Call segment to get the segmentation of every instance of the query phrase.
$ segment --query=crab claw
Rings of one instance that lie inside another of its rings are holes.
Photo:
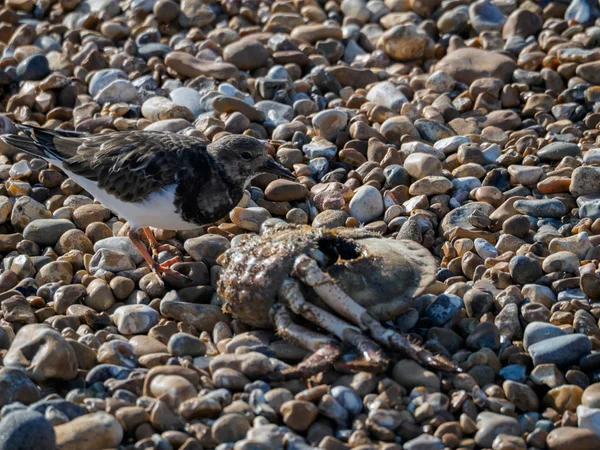
[[[445,372],[451,372],[460,373],[463,371],[458,366],[448,359],[441,355],[434,355],[425,349],[421,349],[418,358],[418,362],[422,365],[431,369],[437,370]]]

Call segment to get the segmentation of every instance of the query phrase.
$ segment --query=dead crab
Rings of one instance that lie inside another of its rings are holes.
[[[333,336],[358,350],[363,361],[352,361],[346,365],[356,370],[384,370],[387,366],[387,358],[378,344],[395,351],[399,351],[427,366],[444,371],[455,371],[456,367],[448,360],[431,354],[399,333],[382,325],[381,321],[390,320],[410,307],[412,298],[424,290],[434,279],[435,261],[427,250],[413,241],[385,239],[374,233],[357,229],[314,229],[309,226],[277,225],[263,230],[262,235],[247,238],[221,256],[219,262],[225,267],[218,284],[218,292],[224,301],[224,310],[243,322],[256,327],[274,327],[281,336],[314,353],[297,366],[280,374],[286,377],[300,376],[307,377],[325,370],[342,356],[341,345]],[[296,324],[291,313],[300,316],[331,335]]]

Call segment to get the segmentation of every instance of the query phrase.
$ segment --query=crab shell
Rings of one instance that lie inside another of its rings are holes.
[[[283,281],[293,276],[293,268],[296,257],[304,253],[311,257],[358,303],[366,308],[380,320],[389,320],[410,308],[412,298],[422,292],[435,278],[436,263],[429,251],[414,241],[388,239],[366,230],[341,228],[333,229],[315,229],[308,226],[285,225],[268,228],[262,235],[249,237],[220,257],[219,262],[224,268],[218,283],[218,293],[224,302],[223,310],[249,325],[261,328],[273,327],[270,317],[270,309],[277,301],[277,293]],[[314,296],[308,295],[314,302]]]

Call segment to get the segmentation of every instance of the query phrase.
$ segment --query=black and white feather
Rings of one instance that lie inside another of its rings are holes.
[[[149,226],[175,230],[191,229],[223,218],[242,199],[245,183],[260,170],[271,170],[289,178],[291,174],[268,158],[261,142],[246,135],[230,135],[211,143],[196,137],[170,133],[146,131],[120,132],[91,135],[82,135],[78,133],[19,126],[22,135],[3,135],[0,139],[22,151],[44,159],[61,169],[101,203],[128,221],[133,229]]]

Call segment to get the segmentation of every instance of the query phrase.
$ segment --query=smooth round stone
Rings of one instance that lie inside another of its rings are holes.
[[[566,238],[553,238],[548,245],[550,252],[553,253],[560,251],[568,251],[577,255],[580,259],[584,259],[588,251],[593,247],[590,241],[588,234],[586,232],[582,232]]]
[[[506,380],[514,381],[519,382],[523,382],[527,379],[526,368],[519,364],[511,364],[504,367],[499,371],[499,375]]]
[[[117,69],[103,69],[96,72],[92,77],[88,86],[88,90],[90,94],[94,97],[103,89],[107,86],[114,81],[118,79],[124,80],[128,80],[127,74],[121,70]]]
[[[379,39],[377,43],[377,48],[384,51],[389,56],[394,59],[401,61],[407,61],[422,58],[430,42],[430,39],[427,34],[413,23],[405,23],[393,26],[384,33]]]
[[[370,101],[389,108],[395,112],[400,113],[402,105],[408,101],[406,97],[402,92],[398,90],[396,86],[390,82],[384,81],[377,84],[371,88],[367,94],[367,99]]]
[[[509,263],[509,270],[513,281],[517,284],[523,285],[534,282],[543,274],[542,269],[542,265],[535,259],[525,256],[514,256]]]
[[[463,302],[460,297],[450,294],[442,294],[435,299],[426,309],[425,314],[427,317],[434,321],[436,325],[441,326],[458,314],[463,306]]]
[[[316,114],[312,120],[313,127],[318,130],[320,135],[325,139],[329,141],[335,141],[340,131],[342,131],[346,126],[348,120],[348,116],[345,112],[337,110],[326,110]]]
[[[600,165],[600,148],[594,148],[590,149],[584,154],[583,159],[584,163],[592,165]]]
[[[543,400],[546,405],[554,409],[560,413],[563,413],[567,411],[575,412],[577,407],[581,404],[581,401],[583,390],[580,386],[565,384],[560,386],[553,388],[545,395]]]
[[[318,409],[313,403],[302,400],[291,400],[282,404],[280,408],[280,413],[282,414],[283,422],[289,427],[298,432],[306,431],[314,421],[318,414]]]
[[[95,253],[89,263],[89,272],[94,275],[100,270],[107,271],[115,273],[128,270],[132,270],[136,268],[134,263],[125,252],[114,250],[104,248]]]
[[[316,228],[324,227],[329,228],[343,227],[350,216],[344,211],[338,210],[325,210],[317,215],[313,221],[312,226]]]
[[[190,357],[204,356],[206,352],[206,345],[198,338],[189,334],[180,332],[172,335],[168,342],[168,350],[171,355],[176,356],[192,356]]]
[[[461,34],[468,26],[469,17],[468,12],[468,7],[464,5],[462,6],[458,6],[450,10],[443,13],[437,21],[437,26],[441,33],[446,34]]]
[[[442,165],[438,158],[434,157],[434,156],[421,153],[413,153],[407,157],[403,165],[405,169],[409,174],[409,175],[415,179],[423,178],[429,176],[437,176],[441,175],[442,169]]]
[[[28,405],[37,401],[41,398],[42,392],[37,386],[26,374],[22,369],[1,368],[0,371],[0,407],[16,402]],[[7,348],[11,345],[8,342],[4,343],[4,341],[8,341],[8,335],[2,338],[2,348]]]
[[[434,120],[420,119],[415,120],[415,125],[418,131],[422,138],[431,143],[433,143],[441,139],[446,138],[453,135],[454,133],[452,129]]]
[[[455,190],[460,191],[458,190],[470,191],[477,188],[481,187],[481,181],[475,177],[468,176],[464,177],[455,178],[451,181]]]
[[[579,209],[579,218],[589,218],[593,220],[600,218],[600,199],[596,200],[590,201],[582,205]]]
[[[471,139],[464,136],[453,136],[438,140],[433,144],[434,148],[441,150],[447,155],[455,153],[462,144],[466,144],[471,143]]]
[[[395,364],[393,369],[392,376],[395,381],[409,390],[412,390],[413,388],[423,386],[432,391],[438,392],[440,389],[441,381],[435,373],[427,370],[414,361],[412,360],[404,359]]]
[[[154,397],[159,398],[172,408],[175,408],[184,401],[197,396],[198,392],[192,383],[188,379],[178,375],[157,375],[151,379],[149,386],[149,390]]]
[[[398,164],[393,164],[386,167],[383,172],[386,179],[385,188],[391,188],[402,185],[405,186],[410,186],[410,176],[407,172],[405,168]]]
[[[575,274],[578,274],[580,263],[579,259],[574,253],[564,251],[552,254],[545,258],[542,265],[543,270],[548,273],[555,272],[567,272]]]
[[[267,200],[279,202],[286,201],[300,201],[305,199],[308,194],[308,189],[302,184],[288,180],[280,179],[270,182],[265,191],[265,197]]]
[[[56,435],[52,425],[41,413],[28,409],[17,410],[3,417],[0,423],[0,450],[53,450],[56,448],[55,441]]]
[[[145,131],[149,131],[166,132],[177,133],[181,131],[191,127],[192,125],[190,122],[184,119],[168,119],[166,120],[162,120],[155,122],[144,128]]]
[[[350,215],[362,223],[369,223],[383,215],[384,209],[383,199],[379,191],[374,186],[365,185],[357,189],[349,204],[349,209]]]
[[[600,437],[592,430],[567,426],[566,426],[553,429],[548,435],[546,442],[547,442],[548,450],[573,450],[575,447],[578,450],[595,450],[600,448]]]
[[[446,447],[441,439],[437,437],[427,434],[422,434],[415,438],[410,440],[403,444],[403,449],[408,450],[444,450]]]
[[[138,49],[138,55],[143,58],[147,60],[153,57],[159,57],[163,58],[174,50],[166,44],[158,43],[149,43],[142,46]]]
[[[410,187],[408,192],[412,195],[428,195],[426,196],[443,194],[449,191],[453,188],[452,182],[443,176],[428,176],[415,181]]]
[[[141,264],[144,260],[141,254],[128,237],[120,237],[111,237],[107,238],[97,241],[94,245],[94,252],[98,252],[99,250],[104,248],[112,250],[116,250],[125,253],[133,260],[136,265]]]
[[[226,46],[223,51],[223,57],[226,62],[234,64],[237,67],[242,70],[251,70],[266,65],[269,57],[269,52],[264,45],[257,41],[246,39],[242,39]]]
[[[194,121],[195,117],[189,109],[185,107],[177,105],[168,99],[163,97],[155,96],[157,97],[152,97],[144,101],[141,110],[143,117],[153,122],[161,120],[174,119],[184,119],[190,121]]]
[[[17,75],[20,80],[34,81],[43,79],[50,73],[49,62],[45,55],[38,54],[30,56],[18,64],[16,71]]]
[[[500,254],[498,250],[490,243],[486,240],[482,238],[476,238],[474,241],[475,250],[479,256],[485,260],[487,258],[495,258]]]
[[[96,412],[78,417],[67,423],[55,427],[57,447],[61,449],[73,449],[100,450],[108,448],[117,448],[120,444],[124,433],[123,428],[116,418],[111,415],[104,412]]]
[[[584,0],[573,0],[565,12],[564,17],[565,20],[572,20],[582,24],[586,23],[593,18],[592,9],[588,3]]]
[[[150,330],[153,326],[157,324],[160,318],[159,313],[152,308],[146,305],[125,305],[116,309],[112,316],[113,320],[117,326],[119,332],[125,335],[138,334],[144,333]]]
[[[590,408],[600,408],[600,383],[594,383],[589,386],[584,390],[582,398],[582,404]]]
[[[469,220],[469,216],[476,211],[481,212],[484,216],[489,217],[494,210],[494,209],[490,204],[482,202],[471,202],[450,211],[444,218],[441,223],[441,227],[444,233],[451,231],[453,228],[458,227],[473,231],[475,229]]]
[[[529,215],[536,217],[543,217],[560,218],[566,214],[566,207],[560,200],[554,199],[542,199],[538,200],[518,200],[514,202],[513,206],[515,210],[522,214]]]
[[[512,381],[505,381],[502,386],[503,389],[508,400],[512,402],[518,409],[525,412],[532,411],[537,411],[539,407],[539,400],[532,388],[525,384]]]
[[[524,331],[523,344],[526,351],[530,346],[547,339],[566,335],[565,331],[553,324],[541,322],[533,322],[528,324]]]
[[[591,342],[587,336],[580,334],[575,334],[571,335],[559,336],[544,340],[529,346],[528,350],[533,360],[534,365],[545,364],[555,364],[558,366],[567,366],[578,363],[581,358],[591,352],[592,346]]]
[[[600,436],[600,409],[596,408],[591,408],[583,405],[579,405],[576,410],[577,414],[578,422],[578,426],[581,428],[585,428],[593,431],[596,435]]]
[[[564,142],[554,142],[547,145],[538,151],[537,155],[540,159],[548,161],[558,161],[562,160],[565,156],[577,157],[581,157],[582,153],[581,149],[578,145],[570,143]]]
[[[574,170],[571,176],[571,184],[569,190],[573,196],[600,194],[600,167],[592,166],[581,166]]]
[[[474,30],[478,32],[495,30],[500,31],[506,22],[506,18],[500,9],[488,0],[479,0],[469,6],[469,19]]]
[[[515,336],[520,336],[522,332],[519,320],[519,309],[517,305],[513,303],[509,303],[504,305],[502,309],[495,319],[494,322],[502,335],[512,339]]]
[[[131,103],[138,99],[138,94],[137,90],[132,83],[126,80],[117,79],[113,81],[100,90],[98,94],[95,96],[95,100],[101,105],[108,103]]]
[[[498,349],[500,345],[500,331],[494,323],[488,322],[480,322],[466,340],[467,347],[478,350],[485,348],[488,348],[494,350]]]
[[[302,149],[303,151],[311,160],[315,158],[323,157],[329,160],[333,159],[337,153],[337,149],[336,145],[325,139],[321,138],[314,138],[309,144],[305,144]]]
[[[426,82],[425,87],[433,90],[440,93],[448,92],[452,90],[455,84],[455,80],[451,76],[446,73],[442,71],[437,71],[430,75]]]
[[[233,223],[243,229],[254,232],[258,232],[265,221],[271,218],[271,214],[265,208],[259,207],[249,207],[245,208],[237,207],[230,212],[230,218]]]
[[[497,435],[504,434],[514,436],[520,436],[522,431],[519,422],[513,417],[508,416],[487,411],[483,411],[477,415],[477,426],[478,430],[475,436],[475,441],[477,445],[483,448],[491,448],[493,442]]]
[[[23,234],[24,238],[35,242],[41,245],[50,246],[54,245],[65,232],[75,228],[75,226],[71,221],[63,219],[39,219],[31,222],[26,226]]]
[[[330,394],[333,398],[349,412],[353,416],[358,414],[363,410],[363,405],[361,399],[353,389],[343,386],[336,386],[331,389]]]
[[[180,87],[170,92],[169,97],[176,105],[182,106],[188,108],[196,117],[203,112],[202,108],[200,104],[201,97],[198,91],[194,89],[186,87]]]
[[[256,103],[255,108],[264,114],[269,122],[276,126],[290,122],[294,117],[293,109],[291,106],[268,100],[265,100],[260,102]]]
[[[475,48],[466,47],[456,49],[445,56],[436,64],[435,69],[445,71],[449,74],[457,81],[469,84],[477,79],[487,77],[492,77],[500,79],[506,82],[510,82],[514,71],[517,67],[513,59],[505,55],[499,53]]]
[[[251,428],[247,418],[243,415],[238,413],[229,413],[231,414],[226,414],[218,418],[212,425],[212,437],[219,443],[232,442],[232,443],[243,439]]]

